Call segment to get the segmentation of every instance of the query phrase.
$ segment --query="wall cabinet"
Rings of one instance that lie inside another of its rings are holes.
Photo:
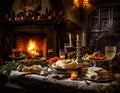
[[[89,46],[95,47],[97,46],[96,44],[99,40],[100,39],[111,33],[116,34],[118,36],[120,33],[120,6],[109,6],[105,7],[102,7],[96,8],[93,12],[92,11],[88,17],[88,42]],[[104,40],[103,44],[105,42]]]

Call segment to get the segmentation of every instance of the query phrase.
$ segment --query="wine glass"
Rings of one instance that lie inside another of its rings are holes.
[[[114,57],[115,57],[116,53],[116,46],[105,46],[105,54],[109,60],[110,61],[109,64],[109,73],[112,73],[112,63],[111,62]]]
[[[65,51],[64,50],[60,50],[59,52],[59,56],[61,59],[65,59]]]
[[[65,42],[64,47],[65,52],[67,55],[68,60],[70,57],[70,53],[73,52],[73,46],[68,43],[66,43]]]

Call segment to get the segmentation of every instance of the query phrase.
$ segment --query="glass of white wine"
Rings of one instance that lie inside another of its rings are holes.
[[[112,63],[111,62],[114,57],[115,57],[116,53],[116,46],[105,46],[105,54],[110,61],[109,64],[109,73],[112,73]]]

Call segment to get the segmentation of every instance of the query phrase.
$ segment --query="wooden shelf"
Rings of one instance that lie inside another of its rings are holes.
[[[2,24],[11,25],[34,25],[32,24],[39,25],[54,25],[55,23],[55,21],[53,20],[33,20],[35,21],[29,20],[31,21],[8,21],[2,22]]]

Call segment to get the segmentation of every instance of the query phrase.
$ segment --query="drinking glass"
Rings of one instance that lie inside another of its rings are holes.
[[[109,73],[112,73],[112,63],[111,62],[114,57],[115,57],[116,53],[116,46],[105,46],[105,54],[109,60],[110,61],[109,64]]]
[[[65,59],[65,51],[64,50],[60,50],[59,53],[59,57],[63,59]]]
[[[69,43],[65,43],[64,46],[65,53],[67,54],[67,58],[70,58],[70,53],[73,52],[73,45],[72,47]]]

